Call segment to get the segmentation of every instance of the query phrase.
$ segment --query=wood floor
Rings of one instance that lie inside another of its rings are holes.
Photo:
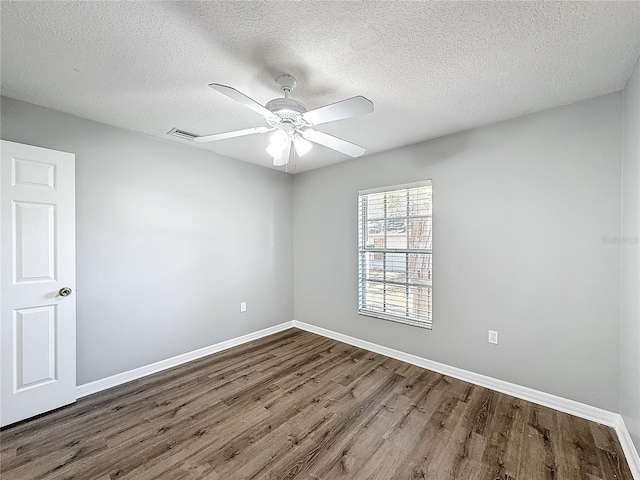
[[[291,329],[79,400],[76,404],[7,428],[1,432],[1,479],[167,479],[291,479],[408,480],[429,479],[536,480],[540,479],[633,480],[614,432],[609,428],[307,332]]]

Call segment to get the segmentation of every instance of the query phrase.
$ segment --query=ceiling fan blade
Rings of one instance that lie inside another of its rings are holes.
[[[231,138],[255,134],[267,132],[273,130],[273,128],[265,127],[256,127],[252,128],[222,133],[202,136],[198,136],[193,139],[194,142],[203,143],[207,142],[211,142]]]
[[[353,157],[358,157],[362,155],[366,152],[366,149],[362,147],[339,138],[316,130],[308,128],[301,132],[303,137],[308,140],[340,152]]]
[[[316,125],[370,113],[374,111],[374,106],[372,102],[363,96],[357,96],[339,102],[315,109],[305,113],[301,116],[306,122],[312,125]]]
[[[265,117],[274,120],[279,121],[280,117],[237,90],[231,87],[219,84],[213,83],[208,85],[213,89],[219,92],[261,115]]]

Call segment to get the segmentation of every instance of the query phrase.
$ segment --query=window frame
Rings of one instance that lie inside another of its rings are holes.
[[[425,180],[421,181],[358,191],[357,207],[358,211],[358,256],[358,314],[365,316],[382,319],[427,329],[432,329],[433,321],[432,305],[433,301],[433,275],[431,279],[431,285],[418,285],[431,291],[431,302],[430,317],[426,319],[416,319],[400,314],[395,314],[366,308],[366,285],[368,280],[366,276],[366,262],[362,260],[366,257],[366,253],[382,253],[383,255],[397,253],[409,255],[413,253],[418,254],[426,254],[431,256],[431,273],[433,274],[433,185],[432,180]],[[427,186],[431,188],[431,214],[413,216],[409,215],[401,217],[391,216],[385,211],[383,218],[378,221],[385,221],[385,239],[388,232],[386,228],[387,222],[391,220],[402,219],[407,223],[405,227],[408,231],[411,218],[430,218],[431,248],[411,248],[408,240],[405,248],[373,247],[367,246],[369,234],[366,221],[371,221],[363,211],[362,197],[367,195],[413,189]],[[386,281],[386,272],[390,271],[383,265],[384,279],[380,282],[384,285],[399,283]],[[408,288],[412,285],[407,277],[406,282],[399,282]]]

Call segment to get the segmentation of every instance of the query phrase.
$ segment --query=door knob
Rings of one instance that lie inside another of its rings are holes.
[[[72,293],[72,289],[68,287],[64,287],[59,290],[59,295],[64,297],[68,296]]]

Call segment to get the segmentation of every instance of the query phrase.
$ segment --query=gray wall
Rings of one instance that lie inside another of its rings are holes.
[[[162,141],[6,98],[2,99],[1,138],[75,153],[77,157],[78,323],[78,384],[82,384],[250,332],[294,318],[459,367],[616,411],[620,408],[637,442],[638,396],[638,295],[637,268],[625,270],[628,254],[638,266],[637,250],[602,241],[620,234],[621,94],[615,94],[301,174],[296,178],[169,141]],[[356,199],[358,190],[433,178],[435,211],[434,329],[430,331],[357,315]],[[625,200],[625,231],[638,232],[638,70],[624,98],[626,116],[625,195],[636,199],[636,205]],[[618,320],[621,289],[630,306],[620,331]],[[500,331],[500,346],[486,342],[488,328]],[[239,314],[239,301],[248,301],[248,313]],[[622,257],[622,286],[619,266]]]
[[[620,411],[636,447],[640,452],[640,245],[635,243],[640,236],[640,60],[623,94],[623,134],[622,201],[621,256],[621,317],[620,340]]]
[[[283,173],[218,156],[210,152],[173,142],[155,139],[3,97],[0,136],[7,140],[76,153],[77,245],[77,348],[78,384],[82,384],[271,326],[292,319],[292,177]],[[248,312],[239,313],[240,301],[248,302]]]
[[[603,241],[603,237],[616,237],[620,232],[621,97],[618,93],[320,169],[297,175],[294,184],[294,314],[296,319],[437,361],[611,410],[618,410],[620,249]],[[357,315],[357,190],[433,179],[434,203],[434,323],[433,331]],[[487,329],[499,330],[500,344],[496,346],[487,343]]]

